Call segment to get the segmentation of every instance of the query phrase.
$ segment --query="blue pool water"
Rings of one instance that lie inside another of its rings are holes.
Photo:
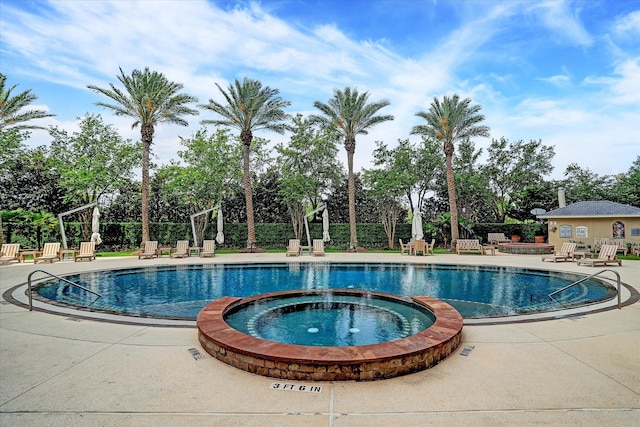
[[[613,298],[616,290],[598,281],[589,280],[555,296],[555,301],[548,299],[548,294],[569,284],[582,277],[574,274],[502,267],[387,264],[325,263],[281,263],[277,264],[247,264],[160,266],[84,273],[66,277],[100,294],[100,298],[63,282],[51,281],[38,288],[37,292],[43,297],[72,305],[136,316],[195,319],[199,311],[211,301],[224,296],[246,297],[258,294],[297,289],[353,289],[383,292],[404,296],[428,295],[445,301],[453,306],[466,318],[514,315],[533,312],[555,310]]]
[[[319,346],[353,346],[375,344],[404,338],[419,333],[434,324],[435,316],[425,308],[407,302],[367,296],[324,294],[292,295],[263,299],[231,309],[225,316],[225,321],[234,329],[257,338],[289,344]]]

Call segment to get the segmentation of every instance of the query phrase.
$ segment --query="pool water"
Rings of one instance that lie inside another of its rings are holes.
[[[249,304],[236,307],[225,314],[225,322],[235,329],[239,331],[257,338],[289,344],[317,346],[351,346],[375,344],[391,341],[414,335],[430,327],[436,319],[431,312],[413,303],[368,296],[341,295],[328,292],[320,294],[260,299]]]
[[[610,299],[615,296],[615,289],[597,280],[588,280],[554,296],[555,300],[549,299],[548,294],[583,277],[575,274],[504,267],[349,263],[280,263],[276,264],[217,264],[177,266],[159,266],[83,273],[65,277],[102,295],[98,297],[54,279],[37,288],[38,294],[48,299],[93,310],[121,313],[125,315],[180,319],[195,319],[199,311],[210,302],[224,296],[246,297],[254,295],[288,290],[311,289],[352,289],[382,292],[404,296],[430,295],[451,304],[466,318],[505,316],[562,309]]]

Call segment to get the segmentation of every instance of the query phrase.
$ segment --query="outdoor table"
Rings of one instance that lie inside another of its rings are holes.
[[[27,256],[32,256],[33,258],[34,264],[35,262],[35,258],[41,254],[41,251],[37,250],[24,250],[19,252],[19,261],[20,263],[24,263],[26,255]]]
[[[592,258],[594,254],[589,251],[574,251],[572,254],[572,258],[575,262],[576,259],[586,258],[587,257]]]
[[[166,246],[162,247],[159,247],[157,250],[159,258],[160,256],[161,258],[166,251],[166,253],[169,257],[170,256],[172,248],[171,246]]]
[[[59,260],[62,261],[63,261],[66,255],[71,255],[71,259],[73,259],[73,258],[78,251],[74,249],[61,249],[59,252]]]
[[[482,245],[484,254],[487,254],[489,250],[491,253],[491,255],[495,255],[495,253],[496,247],[493,245]]]
[[[192,256],[192,254],[194,251],[196,256],[197,256],[201,255],[200,254],[201,247],[189,247],[188,250],[188,256]]]

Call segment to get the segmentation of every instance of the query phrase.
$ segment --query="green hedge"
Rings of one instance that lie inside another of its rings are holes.
[[[100,228],[103,242],[99,249],[104,250],[138,249],[142,237],[141,223],[101,223]],[[58,227],[41,230],[41,242],[38,246],[37,231],[32,227],[5,223],[3,229],[5,233],[5,242],[20,243],[22,248],[34,248],[40,246],[45,242],[62,241]],[[289,239],[294,237],[292,225],[280,223],[255,223],[258,246],[270,249],[286,248]],[[546,226],[538,223],[530,224],[498,224],[476,224],[473,229],[474,236],[485,242],[489,232],[502,232],[509,237],[515,232],[519,232],[525,242],[533,242],[535,234],[540,230],[546,230]],[[161,244],[175,245],[176,240],[193,240],[190,223],[150,223],[150,237]],[[368,224],[362,223],[357,225],[358,239],[359,246],[371,249],[387,248],[388,241],[382,224]],[[238,249],[246,246],[247,234],[247,226],[243,223],[228,223],[224,225],[225,242],[223,246]],[[345,249],[349,246],[350,224],[330,224],[330,241],[327,246],[333,249]],[[80,242],[84,240],[81,230],[81,223],[69,222],[64,224],[68,247],[78,247]],[[407,241],[411,238],[411,224],[397,224],[395,241],[397,246],[398,238]],[[322,223],[310,223],[309,227],[311,239],[322,239]],[[205,239],[215,239],[217,232],[214,224],[210,224],[205,231]],[[303,231],[302,241],[306,244],[306,235]]]

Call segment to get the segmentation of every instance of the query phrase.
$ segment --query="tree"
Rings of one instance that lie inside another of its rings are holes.
[[[141,195],[142,227],[142,241],[150,241],[149,230],[149,159],[156,125],[163,123],[178,124],[186,127],[189,123],[182,117],[188,115],[197,115],[198,111],[187,106],[197,101],[195,97],[179,93],[183,88],[182,84],[169,81],[162,73],[151,71],[147,67],[143,71],[133,70],[130,76],[124,74],[121,67],[118,79],[125,89],[118,89],[114,84],[110,84],[108,88],[100,88],[90,84],[88,88],[113,100],[115,104],[99,102],[95,104],[112,110],[116,116],[125,116],[133,119],[132,129],[140,125],[142,145],[142,172]]]
[[[465,140],[460,142],[454,156],[454,173],[456,185],[456,191],[457,201],[464,219],[474,222],[495,222],[495,218],[493,210],[486,209],[493,203],[493,194],[491,191],[488,177],[483,173],[482,166],[478,163],[483,150],[481,149],[476,150],[473,142],[469,140]]]
[[[345,148],[347,152],[348,173],[349,211],[350,235],[350,249],[355,250],[358,244],[357,239],[355,201],[356,195],[355,175],[353,169],[353,161],[356,145],[356,135],[367,134],[369,129],[377,124],[395,119],[392,115],[376,115],[379,111],[391,103],[385,99],[376,102],[368,103],[369,93],[365,92],[360,94],[357,89],[346,88],[342,91],[335,88],[333,96],[326,104],[318,101],[314,102],[314,106],[323,114],[310,116],[310,122],[318,123],[327,128],[335,130],[344,140]]]
[[[53,127],[49,132],[52,138],[50,150],[49,163],[61,176],[60,183],[65,190],[64,200],[78,206],[100,201],[102,196],[115,191],[125,182],[132,178],[134,169],[139,166],[141,154],[139,144],[134,144],[129,140],[124,140],[113,127],[104,123],[100,115],[87,114],[79,120],[79,131],[70,135],[64,130]],[[90,227],[93,211],[88,209],[81,212],[84,239],[88,240],[90,233]]]
[[[283,134],[286,128],[285,122],[288,118],[283,109],[291,104],[280,97],[278,89],[273,89],[268,86],[263,87],[260,81],[246,78],[241,82],[236,79],[234,84],[229,84],[226,91],[216,83],[219,90],[225,99],[226,105],[210,99],[208,104],[201,105],[201,108],[211,111],[223,118],[212,120],[202,120],[203,124],[212,124],[234,128],[240,131],[240,137],[243,147],[243,183],[244,187],[248,230],[247,247],[254,247],[256,243],[250,169],[250,152],[254,132],[264,129]]]
[[[479,113],[481,106],[477,105],[471,106],[471,98],[461,99],[455,93],[452,97],[444,96],[442,102],[435,97],[428,111],[416,112],[416,116],[423,118],[427,124],[414,126],[411,133],[422,135],[442,141],[445,160],[449,204],[451,217],[451,242],[453,246],[459,237],[455,181],[452,163],[456,142],[470,139],[477,136],[489,137],[489,127],[479,124],[484,120],[484,116]]]
[[[613,187],[613,194],[616,194],[618,198],[618,202],[638,207],[640,207],[640,156],[638,156],[626,174],[622,174],[616,175],[616,181]]]
[[[607,175],[601,176],[587,168],[583,168],[575,163],[568,165],[564,172],[565,178],[561,181],[561,185],[566,189],[566,200],[567,204],[583,201],[611,200],[613,195],[612,186],[613,188],[613,177]]]
[[[551,173],[553,169],[551,162],[555,154],[553,147],[543,145],[541,140],[532,140],[527,143],[521,140],[511,143],[503,137],[498,140],[494,139],[489,146],[487,163],[483,170],[485,176],[489,178],[489,183],[493,193],[493,206],[498,222],[504,222],[506,217],[513,208],[512,195],[520,189],[530,186],[537,185],[543,182],[543,176]]]
[[[312,210],[320,206],[323,199],[335,188],[340,184],[343,167],[337,159],[337,149],[335,135],[328,129],[320,130],[311,125],[310,121],[299,114],[293,120],[289,129],[292,135],[287,145],[282,144],[276,145],[276,150],[279,154],[277,164],[281,175],[280,194],[287,206],[293,225],[295,237],[301,239],[305,215],[308,210]]]
[[[43,129],[43,126],[34,125],[27,122],[34,120],[54,116],[42,110],[25,110],[37,97],[31,93],[30,89],[11,97],[12,91],[18,86],[16,84],[6,89],[6,82],[7,78],[4,74],[0,73],[0,132],[10,129],[24,130],[25,129]]]

